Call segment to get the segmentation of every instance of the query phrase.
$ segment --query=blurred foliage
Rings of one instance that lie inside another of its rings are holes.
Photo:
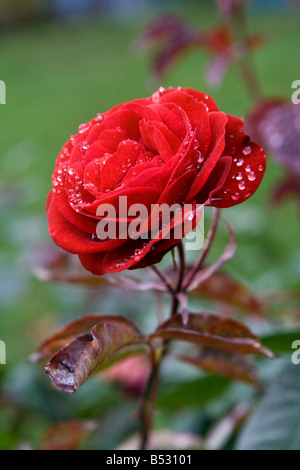
[[[112,287],[102,286],[98,288],[67,284],[45,283],[32,275],[31,262],[38,245],[50,243],[44,208],[55,160],[62,145],[81,123],[121,102],[151,94],[158,86],[147,81],[150,56],[139,56],[131,45],[145,24],[156,12],[149,12],[143,17],[134,17],[126,22],[96,18],[73,22],[52,21],[34,22],[2,31],[0,37],[0,79],[5,81],[7,88],[7,105],[0,106],[1,124],[0,153],[0,213],[1,221],[0,244],[0,339],[5,341],[7,349],[7,365],[0,365],[0,449],[38,448],[47,430],[58,421],[97,420],[99,425],[81,444],[83,448],[112,449],[136,432],[136,398],[116,385],[97,376],[88,381],[75,395],[67,396],[55,390],[39,365],[28,364],[27,359],[41,341],[63,324],[87,313],[105,312],[124,315],[136,322],[143,331],[150,333],[156,326],[156,303],[151,295],[145,293],[125,294]],[[299,318],[299,275],[300,271],[299,216],[292,200],[274,209],[269,202],[272,188],[282,175],[282,169],[270,160],[264,181],[259,190],[246,204],[227,210],[225,216],[235,229],[239,245],[235,258],[226,265],[226,271],[264,297],[273,302],[268,312],[271,321],[242,317],[258,335],[263,336],[265,345],[290,359],[292,340],[300,339]],[[179,433],[189,432],[205,437],[215,424],[239,404],[248,403],[252,406],[262,393],[248,386],[202,373],[191,365],[174,363],[171,359],[165,362],[156,418],[156,429],[170,428]],[[255,62],[265,96],[280,95],[290,99],[292,82],[299,77],[295,76],[295,65],[300,59],[300,50],[295,39],[299,34],[299,19],[295,13],[265,10],[249,11],[249,29],[254,33],[264,32],[267,44],[255,54]],[[194,50],[178,64],[160,85],[191,87],[206,91],[214,97],[221,110],[242,116],[249,110],[251,102],[234,67],[226,76],[222,87],[213,89],[204,82],[203,71],[208,57]],[[216,21],[216,11],[211,2],[198,3],[187,1],[182,5],[168,3],[168,9],[182,14],[196,26],[208,26]],[[267,385],[278,373],[282,362],[257,359],[260,379]],[[205,309],[209,300],[195,297],[190,304],[197,312]],[[222,251],[227,236],[224,227],[217,239],[215,252]],[[189,262],[193,261],[197,253],[189,252]],[[234,446],[234,437],[225,445]]]

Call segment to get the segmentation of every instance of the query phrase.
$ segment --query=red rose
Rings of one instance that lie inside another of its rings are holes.
[[[243,122],[238,118],[219,111],[214,101],[210,96],[192,89],[160,89],[147,99],[139,99],[119,105],[79,127],[79,133],[71,138],[64,146],[57,160],[53,178],[53,188],[48,197],[47,206],[49,232],[56,244],[69,252],[77,254],[84,267],[96,275],[147,266],[158,262],[179,240],[171,236],[167,240],[161,233],[159,238],[135,239],[118,236],[103,240],[96,236],[98,223],[105,215],[99,216],[98,209],[109,203],[116,211],[116,221],[120,223],[119,204],[120,196],[126,196],[128,206],[141,203],[150,210],[153,205],[168,204],[201,204],[224,208],[243,202],[255,192],[261,182],[265,169],[265,152],[244,133]],[[175,222],[170,228],[172,234]],[[125,225],[131,221],[129,217]]]

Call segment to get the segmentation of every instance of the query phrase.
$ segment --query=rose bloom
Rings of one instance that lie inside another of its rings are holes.
[[[245,134],[242,119],[220,112],[214,100],[206,94],[195,90],[179,88],[161,88],[150,97],[123,103],[102,114],[98,115],[88,123],[80,125],[78,134],[72,136],[62,149],[56,161],[56,167],[52,178],[53,188],[47,198],[47,211],[50,233],[55,243],[67,251],[78,255],[83,267],[97,275],[144,267],[159,262],[165,254],[181,241],[172,235],[176,221],[171,221],[168,238],[161,232],[155,237],[137,238],[118,236],[101,240],[97,235],[97,223],[104,217],[98,216],[100,207],[109,203],[116,211],[116,222],[119,222],[119,196],[126,196],[128,208],[134,204],[142,204],[149,209],[150,218],[152,205],[195,204],[225,208],[241,203],[247,199],[256,191],[263,177],[266,161],[264,150]]]

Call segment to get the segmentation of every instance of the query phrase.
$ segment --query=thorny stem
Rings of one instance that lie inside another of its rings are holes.
[[[159,374],[162,361],[168,351],[169,345],[169,341],[165,340],[162,345],[156,356],[153,357],[152,362],[152,369],[144,394],[141,406],[140,413],[141,437],[140,449],[145,450],[149,443],[149,439],[151,431],[158,387],[159,383]],[[185,272],[185,258],[183,245],[181,241],[177,247],[179,258],[179,263],[178,278],[175,287],[172,287],[165,274],[156,267],[152,268],[166,285],[172,297],[171,316],[178,314],[179,300],[177,296],[181,291]]]
[[[186,292],[189,286],[198,272],[203,266],[205,260],[215,237],[220,218],[220,209],[214,208],[212,223],[199,259],[185,278],[186,263],[184,250],[182,242],[177,245],[178,257],[178,275],[176,283],[174,287],[166,275],[158,267],[154,266],[152,268],[164,284],[171,295],[171,307],[170,316],[176,315],[180,304],[182,308],[183,323],[187,322],[188,316],[187,299]],[[169,341],[165,340],[160,349],[152,358],[152,369],[143,397],[140,410],[141,441],[140,448],[142,450],[147,448],[151,431],[158,387],[159,383],[159,376],[161,364],[169,348]]]
[[[177,248],[178,248],[179,260],[179,272],[177,282],[175,287],[173,291],[172,301],[171,312],[171,316],[174,316],[177,312],[179,304],[179,301],[177,296],[181,291],[182,284],[184,277],[186,264],[185,261],[185,255],[183,245],[181,241],[180,243]]]

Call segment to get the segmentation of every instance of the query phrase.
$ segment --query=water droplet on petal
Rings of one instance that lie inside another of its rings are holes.
[[[95,122],[98,123],[102,122],[103,121],[103,117],[101,113],[98,113],[95,118]]]
[[[256,176],[254,172],[252,170],[247,176],[249,181],[254,181],[256,178]]]
[[[237,192],[233,194],[232,193],[231,198],[232,200],[236,201],[240,198],[240,194]]]
[[[78,129],[78,130],[80,134],[83,133],[89,129],[89,125],[88,123],[84,123],[80,125]]]
[[[242,191],[246,189],[246,184],[244,182],[240,182],[238,186],[238,188]]]
[[[239,167],[243,165],[244,163],[244,159],[239,159],[236,163],[237,166]]]
[[[258,167],[258,171],[260,171],[260,172],[264,170],[264,166],[263,165],[259,165]]]
[[[243,150],[243,154],[246,155],[250,155],[252,151],[251,147],[249,146],[245,147]]]
[[[82,146],[81,147],[81,151],[84,152],[88,149],[89,145],[87,142],[83,142]]]
[[[248,164],[245,168],[245,170],[247,173],[251,172],[251,166],[249,165]]]
[[[244,178],[243,177],[242,173],[240,173],[236,176],[236,180],[240,181]]]
[[[73,168],[69,168],[68,170],[68,174],[72,176],[73,174],[74,176],[75,170]]]

